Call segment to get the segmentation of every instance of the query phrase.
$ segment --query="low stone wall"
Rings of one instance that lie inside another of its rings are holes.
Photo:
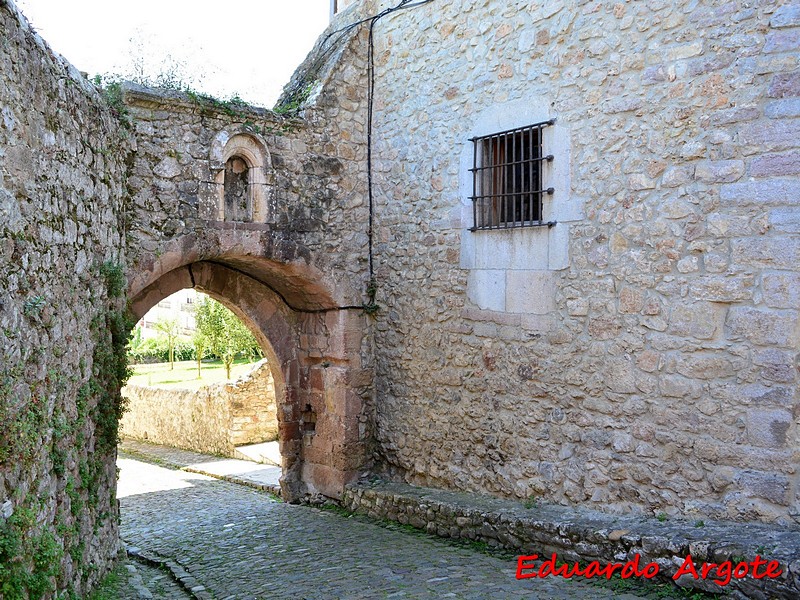
[[[121,422],[123,436],[130,438],[206,453],[228,456],[234,456],[234,446],[277,439],[278,429],[273,378],[266,361],[261,361],[246,375],[235,382],[208,386],[195,391],[154,388],[128,385],[122,392],[128,400],[128,409]]]
[[[523,503],[483,496],[415,487],[407,484],[382,482],[365,485],[351,485],[346,488],[341,502],[346,509],[378,519],[386,519],[413,526],[439,536],[485,542],[491,547],[502,547],[524,555],[538,555],[537,561],[526,560],[524,565],[540,564],[555,552],[562,561],[570,563],[578,562],[583,570],[591,560],[603,564],[624,563],[639,556],[640,569],[651,562],[656,563],[661,578],[672,578],[690,554],[695,564],[752,561],[757,555],[768,561],[777,560],[782,574],[776,578],[733,578],[723,589],[712,580],[719,578],[713,570],[706,579],[695,579],[687,574],[678,579],[677,584],[714,593],[738,591],[748,598],[800,598],[800,529],[717,521],[689,521],[670,518],[660,519],[611,515],[592,510],[534,503],[528,509]],[[763,562],[758,573],[765,573]],[[522,572],[529,574],[537,571],[528,569]]]
[[[234,446],[277,440],[278,436],[277,410],[273,377],[266,360],[262,360],[245,376],[232,383],[221,386],[220,393],[227,398],[230,409],[230,438]]]

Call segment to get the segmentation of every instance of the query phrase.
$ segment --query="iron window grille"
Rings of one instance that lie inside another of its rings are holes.
[[[543,153],[543,128],[553,125],[555,121],[551,120],[484,136],[470,138],[474,145],[473,176],[473,226],[470,231],[542,226],[554,226],[555,222],[543,222],[543,195],[553,195],[554,188],[542,189],[542,161],[551,162],[554,157]]]

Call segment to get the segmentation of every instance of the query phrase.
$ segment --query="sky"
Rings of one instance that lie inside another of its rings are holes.
[[[301,63],[329,22],[330,0],[238,0],[234,2],[212,2],[208,0],[14,0],[36,30],[56,52],[61,54],[80,70],[91,75],[143,75],[151,81],[168,76],[189,84],[193,89],[224,99],[237,95],[253,104],[272,107],[295,69]]]

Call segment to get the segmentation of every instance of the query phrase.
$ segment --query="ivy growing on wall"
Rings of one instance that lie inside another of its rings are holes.
[[[0,520],[0,597],[9,600],[39,599],[54,590],[54,577],[58,575],[60,562],[63,552],[54,535],[47,530],[37,532],[36,511],[28,507],[20,507],[8,519]],[[41,511],[42,507],[34,498],[32,504]],[[29,557],[33,560],[23,560]]]
[[[107,310],[97,316],[92,324],[93,333],[95,337],[95,348],[93,356],[93,374],[90,384],[97,400],[92,416],[96,426],[96,451],[106,455],[114,450],[118,441],[118,425],[125,408],[120,391],[131,374],[127,358],[127,344],[134,324],[128,314],[124,303],[125,277],[121,266],[113,263],[105,263],[99,268],[105,282],[109,304]]]
[[[64,481],[64,499],[54,511],[32,493],[15,497],[7,518],[0,518],[0,598],[7,600],[32,600],[51,596],[64,576],[62,569],[71,560],[74,571],[81,573],[84,582],[95,575],[96,567],[88,562],[82,526],[92,522],[96,532],[110,516],[115,504],[113,497],[104,497],[113,486],[113,469],[110,465],[118,439],[118,424],[125,407],[120,391],[129,375],[126,352],[132,321],[128,317],[125,302],[126,280],[122,266],[108,261],[96,269],[104,288],[96,296],[95,305],[100,307],[91,323],[90,335],[94,343],[91,366],[83,357],[79,362],[77,373],[63,373],[52,367],[41,381],[26,381],[26,364],[4,366],[0,372],[0,461],[28,464],[49,460],[52,475]],[[32,352],[27,363],[39,365],[47,357]],[[85,451],[91,444],[87,437],[94,429],[94,452]],[[71,588],[64,597],[78,597]],[[77,387],[73,400],[65,396]],[[67,406],[74,401],[74,414]]]

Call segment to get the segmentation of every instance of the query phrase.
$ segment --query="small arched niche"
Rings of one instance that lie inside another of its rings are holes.
[[[218,221],[263,223],[267,221],[269,188],[267,178],[271,168],[271,161],[263,141],[248,133],[236,133],[232,135],[227,131],[221,131],[214,140],[211,150],[211,163],[216,191],[215,198],[215,210],[212,218]]]
[[[224,197],[224,202],[222,220],[229,221],[253,222],[253,211],[252,196],[249,184],[249,174],[250,168],[245,160],[238,156],[233,156],[225,162],[223,193]]]

